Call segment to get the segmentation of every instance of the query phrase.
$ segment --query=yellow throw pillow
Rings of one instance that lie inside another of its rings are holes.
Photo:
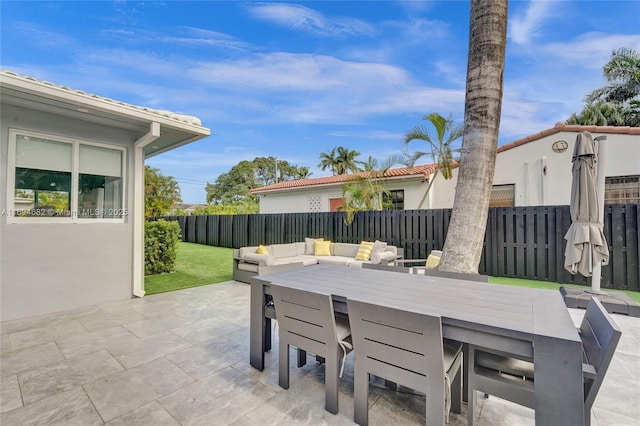
[[[433,255],[434,254],[429,254],[429,256],[428,256],[425,264],[426,268],[428,268],[433,269],[438,267],[441,260],[441,257]]]
[[[316,256],[329,256],[331,255],[330,250],[330,246],[331,242],[329,241],[316,241],[315,244],[315,252],[314,252]]]
[[[263,245],[259,245],[256,252],[258,254],[263,254],[268,255],[269,253],[267,247]]]
[[[375,243],[371,242],[362,241],[359,246],[358,249],[355,259],[358,260],[362,261],[366,261],[370,259],[374,244]]]

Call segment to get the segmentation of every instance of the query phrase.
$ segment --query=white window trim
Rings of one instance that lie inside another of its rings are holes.
[[[7,168],[7,210],[5,216],[8,224],[35,223],[48,223],[65,224],[76,223],[81,224],[112,223],[126,223],[129,212],[126,206],[127,182],[127,173],[126,147],[81,139],[70,138],[62,136],[19,129],[9,128]],[[15,216],[15,175],[16,155],[17,135],[35,137],[55,140],[61,142],[72,144],[73,159],[71,177],[71,217],[23,217]],[[79,145],[85,145],[122,151],[122,205],[125,212],[121,218],[78,218],[78,199],[79,167]]]

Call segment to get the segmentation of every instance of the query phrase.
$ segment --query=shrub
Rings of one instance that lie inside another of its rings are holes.
[[[179,224],[174,221],[166,221],[161,219],[156,222],[145,222],[145,275],[153,275],[170,272],[174,270],[176,258],[177,245],[180,239],[181,231]]]

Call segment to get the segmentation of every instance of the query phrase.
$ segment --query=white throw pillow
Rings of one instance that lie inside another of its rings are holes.
[[[373,247],[371,253],[372,258],[374,254],[379,254],[385,251],[387,247],[387,243],[376,240]]]

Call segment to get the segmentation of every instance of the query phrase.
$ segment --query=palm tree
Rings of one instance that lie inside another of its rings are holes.
[[[338,209],[347,213],[344,220],[345,224],[349,225],[353,222],[356,212],[361,211],[381,210],[388,209],[390,205],[389,197],[391,193],[384,185],[380,178],[384,173],[384,171],[371,171],[365,176],[356,176],[349,180],[342,188],[342,196],[346,203]]]
[[[337,175],[337,169],[338,161],[336,156],[336,152],[337,148],[334,148],[329,151],[321,153],[320,156],[321,161],[317,166],[323,171],[327,169],[331,169],[333,175]]]
[[[612,56],[610,60],[603,68],[603,73],[605,78],[610,84],[606,87],[595,90],[584,99],[589,103],[599,100],[624,103],[640,96],[640,52],[626,48],[620,48],[612,52]]]
[[[469,46],[464,121],[464,131],[457,185],[452,214],[443,251],[443,255],[439,270],[468,273],[477,273],[482,251],[488,213],[488,208],[494,174],[503,92],[508,0],[471,0]]]
[[[354,150],[350,150],[347,148],[340,146],[336,148],[337,152],[337,174],[339,175],[353,173],[357,173],[363,170],[357,165],[361,163],[355,159],[361,154]]]
[[[454,126],[452,118],[447,119],[437,113],[430,113],[421,119],[431,123],[436,132],[433,136],[427,127],[423,126],[418,126],[406,133],[404,141],[406,147],[414,140],[419,140],[428,144],[428,151],[418,151],[410,155],[407,161],[407,165],[411,168],[415,165],[416,161],[425,156],[429,156],[432,162],[437,165],[436,169],[417,208],[421,209],[435,180],[440,172],[445,179],[452,179],[452,169],[454,158],[453,153],[460,150],[454,148],[453,143],[463,135],[463,128],[460,126]]]
[[[608,101],[598,99],[587,104],[579,114],[574,113],[566,122],[568,124],[587,125],[610,126],[625,126],[627,121],[625,117],[627,116],[625,109],[620,102]]]

